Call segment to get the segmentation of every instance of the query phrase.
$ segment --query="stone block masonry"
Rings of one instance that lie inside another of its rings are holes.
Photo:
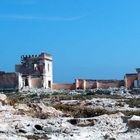
[[[19,88],[19,79],[18,81],[19,77],[17,76],[20,76],[16,73],[6,73],[2,72],[4,73],[0,72],[0,90],[2,91],[6,91],[4,90],[9,91],[18,90]]]
[[[52,64],[53,60],[51,55],[47,53],[42,53],[38,55],[25,55],[21,56],[21,63],[16,65],[15,67],[15,71],[17,72],[10,73],[6,73],[2,71],[0,73],[0,89],[1,91],[6,90],[20,90],[24,88],[24,87],[33,88],[37,88],[52,89],[53,79],[53,75]]]

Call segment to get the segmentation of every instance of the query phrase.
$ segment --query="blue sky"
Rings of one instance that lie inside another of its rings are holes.
[[[14,65],[20,62],[20,55],[27,54],[37,54],[41,52],[46,51],[53,55],[54,63],[54,82],[71,82],[76,78],[99,79],[123,79],[125,73],[131,72],[135,72],[135,68],[140,67],[140,4],[139,0],[88,0],[0,0],[0,61],[1,59],[0,70],[14,71]]]

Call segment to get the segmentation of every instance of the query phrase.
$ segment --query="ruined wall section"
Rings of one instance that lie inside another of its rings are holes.
[[[24,56],[21,56],[21,64],[16,65],[15,69],[16,71],[17,72],[22,73],[24,75],[40,75],[44,72],[43,71],[44,64],[41,64],[40,61],[39,57],[37,55],[33,56],[35,55],[30,56],[32,55],[27,56],[28,55]]]
[[[138,74],[138,86],[140,89],[140,68],[137,68],[136,70]]]
[[[111,87],[112,88],[116,88],[114,87],[118,88],[122,86],[124,86],[124,80],[94,80],[80,79],[76,79],[75,81],[76,85],[76,89],[81,89],[85,90],[88,89],[92,89],[99,88],[106,89]]]
[[[84,81],[81,79],[76,79],[75,81],[76,85],[76,89],[83,89]]]
[[[18,90],[19,88],[19,75],[16,73],[0,73],[0,89],[1,91],[8,90]]]
[[[138,80],[138,75],[135,73],[132,74],[126,74],[125,76],[125,80],[124,78],[125,82],[125,87],[128,88],[134,88],[135,86],[135,82],[134,84],[135,80]],[[138,85],[137,84],[137,86],[138,86]]]
[[[30,78],[30,79],[29,83],[30,81],[29,85],[30,84],[32,88],[42,88],[43,82],[42,84],[42,79],[40,78]]]
[[[88,80],[80,79],[76,79],[75,81],[76,85],[76,89],[92,89],[97,88],[97,84],[96,80]]]
[[[122,80],[98,80],[97,83],[97,88],[107,89],[110,88],[118,88],[122,86],[124,86],[124,81]]]
[[[75,83],[67,84],[62,84],[54,83],[52,87],[53,90],[63,90],[61,89],[70,90],[75,90]]]
[[[27,87],[32,88],[52,88],[53,78],[53,72],[52,56],[50,54],[46,53],[42,53],[39,55],[25,55],[21,56],[21,64],[16,65],[15,68],[16,72],[21,73],[23,80],[23,87],[29,86]]]

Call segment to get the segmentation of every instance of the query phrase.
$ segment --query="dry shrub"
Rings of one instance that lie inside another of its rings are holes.
[[[133,115],[140,116],[140,111],[139,110],[137,111],[120,111],[127,116],[132,116]]]
[[[40,139],[45,140],[49,140],[50,138],[48,136],[44,135],[45,136],[32,135],[28,135],[24,136],[28,139],[35,140],[42,140]]]
[[[130,105],[129,106],[129,107],[134,108],[135,107],[140,108],[140,98],[137,99],[133,98],[135,99],[130,99],[127,101],[125,102]]]
[[[57,104],[53,106],[55,109],[63,111],[65,113],[67,113],[74,117],[79,118],[86,118],[98,116],[106,114],[112,114],[116,112],[114,112],[108,111],[104,109],[99,108],[95,108],[83,107],[77,106],[65,105],[61,104]]]
[[[7,104],[14,107],[15,105],[19,103],[19,101],[17,99],[13,98],[9,99],[7,99]]]

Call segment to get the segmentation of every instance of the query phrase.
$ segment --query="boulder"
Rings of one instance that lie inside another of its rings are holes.
[[[49,107],[43,104],[44,103],[40,103],[36,105],[41,109],[41,113],[46,114],[48,114],[48,116],[59,117],[57,116],[61,116],[64,114],[60,111],[59,111],[52,107]]]
[[[0,94],[0,102],[5,102],[7,98],[8,97],[4,94]]]
[[[140,116],[135,116],[135,115],[130,119],[128,121],[128,127],[131,129],[140,128]]]

